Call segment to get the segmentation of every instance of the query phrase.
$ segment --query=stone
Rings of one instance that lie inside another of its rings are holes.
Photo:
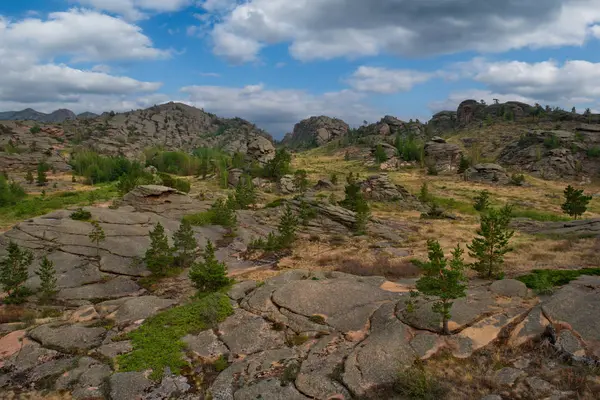
[[[510,297],[526,297],[528,293],[528,289],[524,283],[520,281],[512,279],[504,279],[493,282],[489,289],[494,293],[501,296]]]
[[[574,355],[579,356],[585,356],[585,349],[582,345],[579,340],[569,329],[564,329],[559,332],[558,336],[557,345],[561,347],[564,350]]]
[[[474,181],[488,183],[494,183],[507,184],[510,180],[504,168],[497,164],[488,163],[486,164],[478,164],[474,165],[465,171],[465,175],[469,181]]]
[[[294,180],[294,176],[292,175],[285,175],[280,178],[280,179],[278,183],[278,187],[279,191],[283,194],[288,194],[293,193],[298,189],[295,187]]]
[[[420,359],[426,359],[436,354],[439,349],[443,346],[443,342],[438,335],[424,332],[420,332],[414,336],[414,338],[410,341],[410,345]]]
[[[72,392],[72,397],[77,400],[100,399],[104,397],[106,382],[112,371],[106,364],[94,364],[87,370],[80,375],[79,380]]]
[[[5,367],[8,367],[16,373],[20,373],[39,365],[55,359],[61,355],[57,351],[48,349],[41,347],[38,343],[26,341],[20,351],[16,353],[9,359],[5,363]]]
[[[232,299],[237,301],[243,298],[250,292],[255,289],[257,285],[256,281],[245,281],[234,284],[228,292],[228,296]]]
[[[554,390],[554,387],[548,382],[540,378],[536,377],[526,377],[526,382],[532,391],[536,396],[540,396],[547,395]]]
[[[80,307],[73,312],[69,318],[69,322],[73,323],[88,322],[93,320],[99,318],[99,316],[95,309],[93,305],[85,305]]]
[[[503,399],[500,395],[490,394],[492,395],[487,395],[481,398],[480,400],[503,400]]]
[[[415,197],[403,187],[392,183],[388,175],[382,173],[382,174],[371,176],[364,181],[360,183],[362,191],[366,198],[376,201],[388,201],[398,202],[408,208],[418,207],[419,203]]]
[[[348,124],[339,119],[322,116],[315,116],[301,121],[295,125],[292,134],[286,138],[282,144],[288,147],[296,149],[309,148],[317,146],[321,146],[332,141],[343,137],[347,135],[349,128]]]
[[[116,310],[106,317],[106,318],[114,320],[117,325],[125,325],[135,321],[145,319],[156,314],[160,311],[170,307],[176,304],[176,301],[168,299],[162,299],[155,296],[141,296],[123,300],[121,298],[122,303]],[[102,302],[97,306],[102,307]]]
[[[26,337],[26,330],[18,330],[10,333],[0,338],[0,369],[3,365],[5,360],[17,353],[21,351],[26,342],[25,335]]]
[[[116,373],[109,377],[109,382],[110,396],[111,400],[142,400],[144,397],[144,392],[152,386],[152,384],[141,372],[119,372],[121,373]]]
[[[187,378],[183,376],[177,376],[173,375],[168,367],[166,367],[164,373],[163,378],[159,386],[154,389],[148,394],[144,396],[144,400],[169,400],[178,398],[189,390],[191,387],[187,382]]]
[[[233,187],[237,186],[244,172],[242,169],[233,168],[233,169],[228,170],[228,174],[227,178],[228,180],[228,184]]]
[[[459,146],[457,145],[444,142],[442,143],[433,141],[429,141],[424,146],[424,151],[425,163],[434,167],[439,172],[453,172],[457,170],[459,165],[462,152]]]
[[[509,346],[517,347],[531,340],[541,336],[550,322],[547,319],[543,314],[541,306],[538,305],[531,310],[525,319],[516,326],[511,333],[508,342]]]
[[[36,366],[27,374],[27,380],[32,383],[36,389],[53,389],[56,381],[60,376],[69,370],[72,369],[77,359],[70,357],[60,358],[52,360]]]
[[[560,289],[548,300],[541,304],[545,315],[555,324],[565,324],[571,328],[584,342],[591,354],[600,358],[600,321],[597,317],[600,306],[600,277],[596,276],[583,276],[565,286]]]
[[[335,185],[328,179],[320,179],[313,187],[314,190],[327,190],[335,188]]]
[[[524,375],[526,375],[524,371],[510,367],[506,367],[501,369],[495,373],[494,379],[497,384],[501,386],[513,386],[517,379],[518,379]]]
[[[600,237],[600,218],[588,219],[584,219],[566,222],[542,222],[529,220],[527,219],[520,218],[512,220],[511,227],[526,233],[571,238],[583,237],[587,238],[592,237]]]
[[[99,347],[95,350],[96,353],[107,359],[113,359],[119,355],[131,352],[133,349],[131,341],[118,341],[112,343],[106,344]]]
[[[278,379],[267,379],[253,385],[246,386],[235,392],[234,400],[254,400],[258,399],[265,400],[308,400],[309,398],[303,395],[295,389],[293,385],[283,385]],[[213,398],[216,400],[219,398],[215,397]]]
[[[63,289],[58,293],[58,298],[66,300],[84,299],[87,300],[102,300],[118,298],[130,296],[137,294],[143,289],[132,280],[125,277],[120,276],[106,282],[82,286],[80,287]]]
[[[73,325],[66,325],[54,327],[50,325],[42,325],[30,331],[29,336],[40,343],[45,347],[56,349],[62,352],[69,353],[77,353],[88,350],[100,346],[106,333],[106,329],[98,327],[96,328],[86,327],[79,324]]]
[[[226,320],[219,325],[220,339],[225,343],[227,347],[233,354],[242,355],[252,354],[260,351],[282,347],[285,342],[283,333],[273,330],[271,324],[267,323],[263,318],[243,310],[239,309]]]
[[[182,340],[190,351],[201,357],[208,359],[216,359],[220,356],[229,353],[229,350],[218,337],[214,334],[212,330],[206,330],[196,335],[187,335]]]

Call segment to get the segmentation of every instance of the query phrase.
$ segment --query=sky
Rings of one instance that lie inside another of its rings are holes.
[[[6,0],[0,2],[0,111],[32,108],[47,113],[63,107],[78,112],[128,111],[176,100],[225,117],[241,116],[279,138],[292,130],[295,123],[312,115],[325,115],[340,118],[352,125],[376,122],[385,115],[425,121],[440,110],[454,110],[464,99],[536,102],[566,108],[600,110],[600,0],[233,0]]]

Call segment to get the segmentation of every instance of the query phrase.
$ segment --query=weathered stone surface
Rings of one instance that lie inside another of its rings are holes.
[[[572,328],[583,340],[590,353],[596,356],[600,356],[600,320],[597,318],[600,307],[600,277],[594,276],[583,276],[558,290],[551,298],[543,303],[542,307],[546,316],[554,323],[561,323],[566,324]]]
[[[538,305],[531,310],[525,319],[514,328],[509,339],[509,345],[516,347],[542,335],[544,332],[549,322],[543,314],[541,306]]]
[[[263,318],[238,308],[235,313],[224,322],[219,325],[220,339],[225,343],[232,353],[240,355],[246,355],[255,353],[260,351],[282,347],[285,341],[283,333],[273,330],[271,324],[267,323]]]
[[[213,332],[212,330],[207,330],[195,335],[187,335],[182,340],[186,345],[189,350],[201,357],[211,359],[215,359],[224,354],[228,354],[229,350],[218,338]]]
[[[342,376],[344,382],[349,389],[358,396],[368,398],[375,387],[393,384],[397,378],[398,369],[410,366],[414,361],[416,355],[409,343],[410,339],[410,332],[408,326],[399,321],[394,314],[394,304],[386,304],[376,311],[372,319],[371,333],[348,357],[345,362],[344,372]]]
[[[155,296],[143,296],[127,299],[122,302],[114,312],[107,316],[107,318],[112,319],[119,325],[127,324],[138,320],[145,319],[159,312],[176,304],[176,301],[168,299],[162,299]],[[102,303],[96,306],[98,307],[102,307]]]
[[[77,299],[94,300],[99,300],[119,298],[136,295],[143,289],[132,280],[125,277],[117,277],[106,282],[88,285],[75,288],[71,288],[63,289],[59,292],[58,297],[67,300]]]
[[[78,325],[66,325],[54,327],[50,325],[42,325],[30,331],[29,336],[40,343],[45,347],[56,349],[62,352],[69,353],[76,353],[88,350],[100,346],[106,331],[103,327],[92,328]]]
[[[382,174],[371,176],[364,181],[360,183],[363,192],[366,198],[378,201],[389,201],[398,202],[408,208],[420,207],[420,204],[416,198],[402,186],[396,185],[390,180],[388,174]]]
[[[20,351],[24,345],[23,341],[26,335],[26,331],[22,330],[16,331],[10,333],[5,336],[0,338],[0,369],[4,364],[4,360],[12,356]]]
[[[247,386],[235,392],[234,400],[253,400],[257,399],[270,400],[306,400],[310,398],[303,395],[294,388],[294,386],[288,384],[284,386],[279,380],[275,379],[261,381],[255,385]]]
[[[588,237],[595,236],[600,237],[600,218],[590,219],[586,219],[564,222],[547,222],[533,221],[528,219],[518,218],[511,222],[512,227],[526,233],[533,234],[549,235],[559,237]]]
[[[187,381],[186,377],[173,375],[166,366],[164,375],[160,385],[152,390],[151,392],[144,396],[144,400],[168,400],[180,398],[181,395],[185,393],[191,388]]]
[[[123,372],[114,374],[109,378],[110,396],[111,400],[142,400],[145,391],[151,386],[151,382],[140,372]]]
[[[413,349],[418,357],[422,359],[426,359],[436,354],[439,349],[444,345],[444,341],[438,335],[426,332],[420,332],[414,336],[414,338],[410,341],[410,345]]]
[[[292,175],[285,175],[280,178],[280,179],[278,183],[278,190],[283,194],[287,194],[294,193],[297,189],[294,182],[294,176]]]
[[[249,292],[256,288],[257,284],[256,281],[245,281],[234,284],[228,292],[228,296],[234,300],[240,300],[246,296]]]
[[[294,127],[293,133],[284,140],[283,144],[292,148],[309,148],[323,145],[331,141],[347,135],[349,127],[345,122],[339,119],[322,116],[308,118],[299,122]]]
[[[106,386],[106,382],[112,371],[106,364],[95,364],[90,367],[80,375],[78,382],[73,389],[72,394],[73,398],[78,400],[101,399],[105,397],[104,395]]]
[[[468,169],[465,173],[468,180],[473,181],[483,182],[490,183],[496,183],[505,184],[509,182],[509,178],[504,168],[497,164],[487,163],[489,164],[478,164],[474,165]]]
[[[548,382],[540,378],[536,377],[529,377],[525,379],[528,386],[529,386],[533,393],[539,396],[547,395],[553,391],[554,387]]]
[[[517,379],[526,374],[521,370],[509,367],[505,367],[496,372],[495,377],[495,381],[498,385],[505,386],[513,386]]]
[[[430,141],[425,144],[424,148],[425,162],[429,165],[433,165],[438,172],[450,172],[454,171],[458,168],[462,152],[459,146],[454,144],[443,142]]]
[[[23,345],[22,349],[5,362],[5,367],[16,373],[20,373],[34,367],[35,366],[55,359],[61,355],[57,351],[48,349],[41,347],[38,343],[27,341]]]
[[[512,279],[505,279],[496,281],[490,286],[490,290],[494,293],[501,296],[510,297],[526,297],[528,293],[528,289],[524,283],[520,281]]]
[[[99,314],[96,311],[93,305],[85,305],[80,307],[71,314],[69,318],[69,322],[76,323],[84,322],[88,322],[93,320],[99,318]]]
[[[579,340],[571,331],[567,329],[562,329],[558,335],[557,344],[559,346],[564,350],[568,352],[577,356],[585,356],[585,349],[582,345]]]
[[[133,347],[130,341],[126,340],[127,341],[120,341],[107,344],[103,345],[99,347],[95,350],[98,354],[107,359],[114,359],[116,356],[127,353],[132,351]]]

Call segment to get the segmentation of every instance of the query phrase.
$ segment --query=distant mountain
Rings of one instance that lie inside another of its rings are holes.
[[[14,111],[0,112],[0,120],[24,120],[35,121],[43,123],[58,123],[63,122],[66,120],[73,120],[77,118],[77,115],[70,110],[66,109],[60,109],[48,114],[39,112],[30,108],[20,111]]]
[[[78,114],[77,117],[79,119],[87,119],[99,117],[99,115],[91,112],[83,112],[85,113]]]

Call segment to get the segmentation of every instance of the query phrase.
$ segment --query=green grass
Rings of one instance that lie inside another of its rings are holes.
[[[473,208],[473,204],[447,197],[443,197],[431,196],[432,200],[437,204],[443,208],[447,209],[451,209],[459,212],[465,214],[473,215],[477,215],[479,213]]]
[[[214,220],[214,214],[215,214],[213,210],[207,210],[207,211],[186,215],[182,218],[187,221],[194,226],[199,226],[212,225],[212,221]]]
[[[527,287],[534,290],[539,293],[547,293],[552,291],[554,287],[565,285],[583,275],[587,275],[600,276],[600,268],[583,268],[585,269],[573,270],[533,270],[530,274],[515,278],[518,280],[526,284]]]
[[[165,367],[169,367],[173,373],[180,374],[182,368],[187,365],[183,358],[183,352],[185,345],[180,339],[188,334],[193,334],[209,328],[214,324],[223,320],[234,312],[227,296],[221,293],[214,293],[195,300],[191,303],[167,310],[148,319],[136,330],[129,333],[128,338],[132,340],[133,352],[118,357],[117,362],[120,371],[143,371],[152,368],[151,379],[160,380]]]
[[[549,222],[570,221],[571,219],[565,216],[550,212],[541,211],[533,209],[513,209],[512,216],[515,218],[528,218],[537,221],[545,222]]]
[[[38,216],[43,215],[52,211],[78,205],[83,205],[90,204],[90,191],[82,192],[61,192],[53,194],[49,194],[44,197],[40,196],[28,196],[20,201],[15,205],[0,207],[0,224],[7,224]],[[95,201],[103,201],[112,199],[118,196],[118,192],[113,185],[104,185],[93,191],[93,197]]]

